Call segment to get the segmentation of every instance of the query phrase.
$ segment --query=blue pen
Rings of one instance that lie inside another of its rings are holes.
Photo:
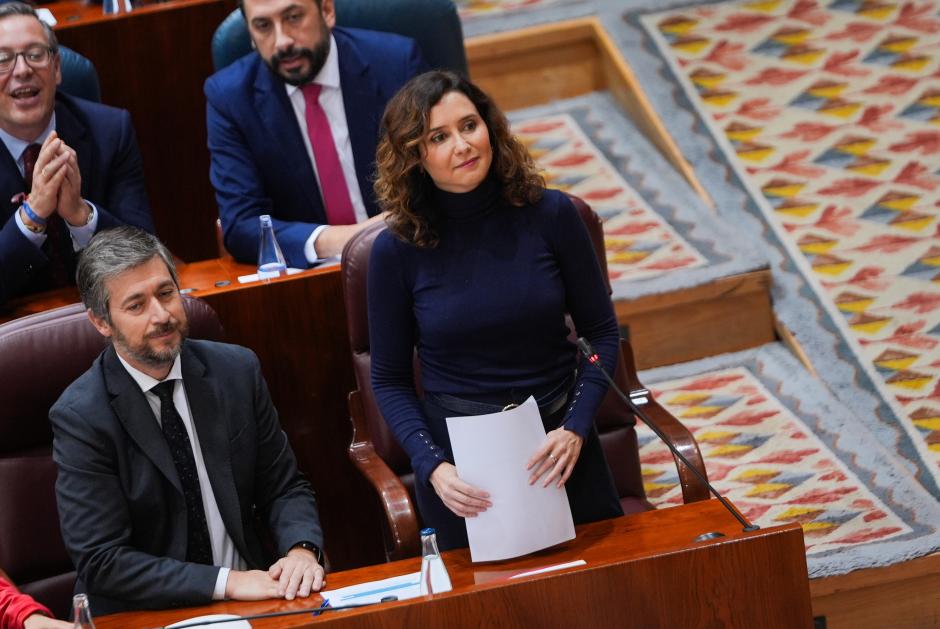
[[[328,607],[329,607],[329,599],[324,599],[321,605],[320,606],[319,610],[313,612],[313,616],[319,616],[322,612],[322,610]]]

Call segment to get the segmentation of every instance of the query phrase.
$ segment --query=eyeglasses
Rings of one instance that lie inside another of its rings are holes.
[[[34,45],[21,52],[14,52],[10,50],[0,50],[0,74],[4,74],[12,71],[16,63],[17,57],[22,55],[27,65],[34,69],[39,69],[47,67],[53,55],[53,51],[50,47],[41,45]]]

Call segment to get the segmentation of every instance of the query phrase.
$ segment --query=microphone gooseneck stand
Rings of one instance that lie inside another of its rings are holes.
[[[644,422],[682,463],[699,479],[743,527],[743,531],[747,532],[759,530],[759,526],[751,523],[728,501],[720,494],[697,467],[691,464],[688,460],[671,442],[656,423],[631,399],[621,390],[601,363],[598,356],[594,351],[590,343],[583,337],[578,337],[577,344],[579,349],[588,361],[598,369],[618,396],[634,414],[641,418]],[[702,534],[694,538],[695,542],[724,537],[723,533],[715,531]]]

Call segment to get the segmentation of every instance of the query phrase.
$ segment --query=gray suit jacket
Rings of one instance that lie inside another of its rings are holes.
[[[64,542],[78,570],[77,591],[87,591],[95,614],[135,609],[210,603],[219,568],[186,562],[187,521],[185,503],[176,469],[156,418],[141,391],[110,346],[97,358],[92,367],[65,391],[49,413],[54,433],[54,459],[58,467],[56,491]],[[183,343],[181,363],[186,392],[213,490],[227,531],[250,569],[267,569],[273,559],[265,550],[255,526],[256,514],[273,535],[278,556],[283,556],[296,542],[309,541],[322,546],[322,534],[313,492],[297,469],[296,460],[279,423],[256,357],[250,350],[232,345],[188,339]]]

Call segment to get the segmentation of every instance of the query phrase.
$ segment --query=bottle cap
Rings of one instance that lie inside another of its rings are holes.
[[[423,536],[421,537],[435,534],[435,529],[433,528],[425,528],[420,531],[420,535]]]

